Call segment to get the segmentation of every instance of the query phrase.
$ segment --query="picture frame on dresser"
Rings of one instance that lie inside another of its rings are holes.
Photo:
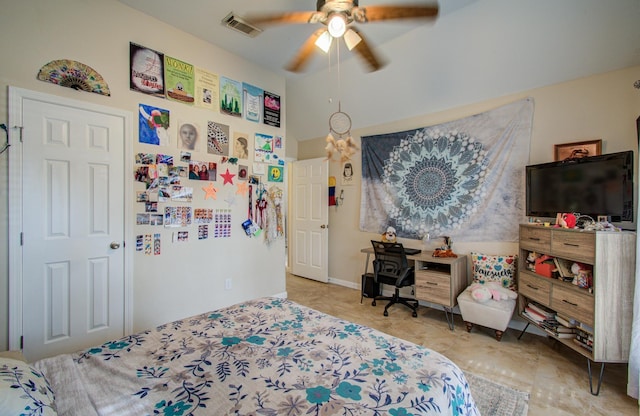
[[[558,144],[554,145],[554,161],[558,161],[601,155],[602,153],[602,139],[592,140]]]

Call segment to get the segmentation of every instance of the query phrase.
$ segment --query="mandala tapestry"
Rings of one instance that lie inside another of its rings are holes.
[[[524,221],[525,181],[525,167],[528,162],[534,103],[532,97],[483,113],[438,125],[402,132],[362,137],[362,184],[360,218],[360,230],[368,232],[382,233],[389,225],[395,228],[399,237],[422,239],[428,234],[432,237],[445,235],[453,237],[453,241],[517,241],[519,223]]]

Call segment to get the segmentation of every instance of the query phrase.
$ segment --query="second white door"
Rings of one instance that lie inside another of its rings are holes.
[[[291,270],[293,274],[324,282],[328,282],[328,161],[324,158],[318,158],[294,162],[292,172],[292,186],[291,191],[293,200],[291,217],[292,221],[291,243],[292,247]]]

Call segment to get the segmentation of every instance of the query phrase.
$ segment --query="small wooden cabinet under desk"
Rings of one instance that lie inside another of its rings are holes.
[[[466,256],[452,257],[433,257],[433,251],[424,251],[417,255],[409,255],[408,259],[413,260],[415,265],[415,286],[416,298],[421,301],[429,302],[434,304],[441,305],[450,311],[457,303],[457,297],[468,285]]]

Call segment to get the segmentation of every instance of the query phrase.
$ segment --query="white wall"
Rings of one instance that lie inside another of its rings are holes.
[[[286,107],[284,78],[247,61],[148,17],[114,0],[26,0],[4,2],[0,19],[0,101],[0,122],[7,123],[7,86],[10,85],[127,110],[134,114],[134,135],[137,139],[137,107],[141,102],[170,110],[172,120],[189,119],[204,123],[209,120],[229,125],[231,130],[247,133],[251,136],[256,132],[286,137],[286,119],[283,111],[281,128],[271,127],[149,96],[129,90],[129,42],[140,44],[221,75],[252,84],[281,95],[283,107]],[[171,235],[174,230],[148,226],[134,226],[134,234],[162,233],[162,256],[147,256],[141,253],[133,253],[133,281],[134,299],[133,327],[137,330],[259,296],[285,293],[284,244],[283,238],[268,247],[262,240],[246,237],[240,225],[247,213],[247,197],[238,196],[234,205],[232,238],[197,241],[197,226],[189,226],[190,241],[185,244],[171,244]],[[36,75],[42,66],[54,59],[72,59],[89,65],[103,76],[112,91],[110,97],[78,91],[37,80]],[[7,216],[8,158],[6,153],[0,156],[0,236],[0,326],[0,351],[7,348],[8,296],[8,245]],[[190,181],[194,191],[193,207],[212,208],[228,208],[224,199],[235,187],[223,186],[220,177],[215,186],[220,189],[218,199],[204,201],[204,193],[199,189],[205,182]],[[175,140],[176,132],[172,130],[173,146],[162,147],[134,143],[134,152],[166,153],[179,155]],[[135,195],[127,195],[127,203],[133,207],[133,212],[143,212],[143,206],[135,201]],[[194,153],[193,158],[199,160],[216,160],[205,153]],[[232,290],[224,290],[224,278],[232,278]],[[135,240],[126,241],[127,250],[135,250]],[[133,166],[128,166],[126,175],[133,180]],[[143,190],[142,184],[137,183],[134,190]]]
[[[620,70],[553,85],[450,109],[445,111],[358,128],[353,131],[353,136],[359,144],[362,136],[409,130],[454,120],[492,109],[528,96],[533,97],[535,105],[530,154],[529,160],[530,164],[552,161],[554,144],[596,139],[603,139],[603,154],[629,150],[638,151],[638,133],[636,129],[636,120],[640,115],[640,91],[632,86],[640,77],[640,66]],[[337,178],[336,196],[344,189],[344,205],[329,210],[329,277],[334,282],[356,288],[360,288],[360,276],[364,267],[365,255],[359,252],[360,248],[370,246],[370,239],[379,239],[378,235],[359,231],[361,155],[359,151],[352,159],[356,179],[353,186],[340,186],[340,163],[330,163],[329,174]],[[494,241],[471,243],[454,241],[454,252],[463,255],[475,250],[491,254],[517,254],[517,243]],[[298,156],[299,160],[325,156],[325,137],[299,142]],[[422,247],[422,241],[399,239],[406,244],[418,247]],[[431,248],[442,245],[440,240],[426,248]],[[637,163],[635,181],[639,181]],[[519,225],[515,221],[513,227]]]

